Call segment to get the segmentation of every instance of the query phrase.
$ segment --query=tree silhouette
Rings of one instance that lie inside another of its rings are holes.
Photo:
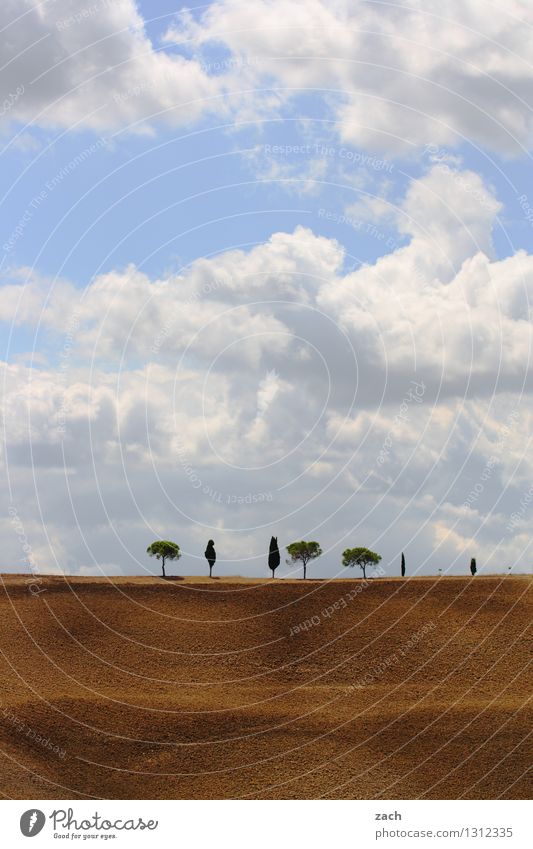
[[[178,560],[181,556],[179,545],[170,541],[163,540],[154,542],[147,548],[147,552],[151,557],[155,556],[157,560],[162,559],[162,569],[163,577],[166,577],[165,568],[165,560]]]
[[[209,577],[212,578],[212,569],[215,564],[216,560],[216,553],[213,540],[209,540],[206,549],[204,553],[209,565]]]
[[[310,560],[314,560],[322,554],[322,550],[318,542],[310,541],[301,541],[292,543],[287,546],[287,551],[290,558],[287,562],[289,564],[302,563],[304,573],[302,578],[306,579],[306,572],[307,564]]]
[[[470,565],[470,570],[473,577],[476,574],[477,570],[476,559],[472,557]]]
[[[401,560],[401,576],[404,577],[405,575],[405,557],[403,552],[402,551]]]
[[[271,570],[273,579],[275,576],[275,570],[279,567],[281,558],[278,546],[278,542],[277,537],[272,536],[270,543],[268,561],[268,566]]]
[[[359,548],[347,549],[343,552],[342,559],[343,566],[352,567],[358,564],[363,571],[363,575],[366,580],[366,567],[371,564],[376,565],[382,560],[381,556],[363,547],[359,547]]]

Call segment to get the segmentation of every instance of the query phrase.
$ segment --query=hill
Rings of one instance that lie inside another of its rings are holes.
[[[525,577],[426,578],[328,581],[220,579],[94,578],[43,577],[32,588],[30,576],[0,575],[0,731],[2,758],[0,793],[8,798],[527,798],[528,736],[532,723],[528,700],[531,688],[527,679],[528,635],[531,619],[531,578]]]

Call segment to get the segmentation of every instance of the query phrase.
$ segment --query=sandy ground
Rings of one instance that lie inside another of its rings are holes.
[[[0,575],[0,794],[12,798],[529,798],[528,769],[531,763],[531,678],[527,671],[531,647],[531,577],[502,577],[393,579],[317,581],[183,578],[42,578],[33,587],[28,576]]]

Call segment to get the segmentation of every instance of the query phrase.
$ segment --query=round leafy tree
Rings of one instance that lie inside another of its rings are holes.
[[[364,547],[357,547],[359,548],[347,549],[343,552],[342,559],[343,565],[347,567],[353,567],[357,565],[363,570],[363,575],[366,580],[366,567],[370,565],[377,565],[382,559],[380,555]]]
[[[318,542],[312,541],[300,541],[292,543],[287,546],[287,551],[290,558],[286,563],[291,564],[301,563],[303,566],[303,578],[306,579],[306,570],[308,562],[317,558],[322,554],[322,550]]]
[[[178,560],[181,556],[179,545],[170,541],[162,540],[153,542],[147,549],[147,553],[152,557],[156,557],[157,560],[161,559],[162,563],[162,569],[163,577],[166,577],[165,568],[165,560]]]

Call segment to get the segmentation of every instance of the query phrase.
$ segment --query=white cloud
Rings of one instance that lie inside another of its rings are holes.
[[[71,568],[91,562],[72,517],[73,510],[97,560],[137,569],[131,554],[168,526],[193,550],[201,533],[216,534],[231,549],[231,528],[246,531],[271,522],[286,536],[325,533],[339,546],[356,521],[368,544],[385,545],[392,523],[394,540],[413,533],[421,548],[438,543],[438,556],[454,556],[476,542],[476,551],[487,553],[503,538],[501,551],[522,561],[507,524],[533,474],[528,448],[532,416],[526,415],[520,393],[530,391],[532,259],[525,251],[503,260],[491,259],[491,228],[499,206],[491,191],[471,172],[446,171],[434,164],[423,178],[410,186],[394,217],[408,243],[353,273],[343,272],[344,247],[301,226],[291,233],[275,233],[265,244],[196,261],[179,275],[154,281],[134,267],[99,276],[81,292],[67,282],[28,277],[26,287],[17,279],[0,293],[0,317],[47,330],[46,360],[32,370],[22,362],[5,365],[3,398],[8,476],[16,482],[16,504],[25,504],[29,523],[38,521],[37,488],[45,521],[58,540],[65,525],[71,538],[60,551],[76,554]]]
[[[219,82],[195,61],[155,49],[146,34],[143,20],[133,0],[64,0],[36,3],[31,0],[5,0],[0,6],[0,23],[2,46],[2,93],[5,98],[2,120],[8,122],[14,119],[43,126],[86,127],[102,132],[138,123],[136,130],[146,129],[153,116],[174,123],[190,122],[211,108],[210,100],[220,92]]]
[[[272,156],[265,145],[259,145],[251,150],[244,153],[242,158],[245,164],[253,173],[255,180],[267,183],[280,184],[287,193],[300,196],[310,196],[319,194],[327,174],[329,164],[325,158],[320,159],[315,156],[305,154],[299,162]],[[303,145],[304,151],[311,150],[311,146]]]
[[[101,371],[73,373],[63,395],[58,389],[56,372],[8,366],[3,397],[7,444],[5,474],[10,482],[12,500],[24,529],[5,523],[3,568],[21,568],[22,546],[28,540],[35,570],[98,571],[91,563],[114,563],[125,573],[147,567],[142,554],[152,538],[163,535],[178,540],[186,556],[178,571],[203,571],[202,542],[215,534],[220,557],[228,560],[228,571],[264,573],[260,540],[276,528],[282,541],[311,532],[334,550],[326,556],[328,567],[335,568],[344,537],[365,539],[379,551],[394,552],[397,544],[410,550],[410,568],[434,546],[433,567],[460,558],[454,572],[467,569],[466,555],[477,554],[479,565],[491,559],[496,545],[502,559],[493,568],[527,564],[528,541],[524,536],[533,506],[526,497],[533,472],[530,447],[531,415],[518,396],[505,395],[480,401],[449,401],[436,405],[428,398],[410,402],[406,411],[398,404],[383,405],[379,410],[357,411],[348,420],[332,409],[318,422],[311,438],[303,404],[310,404],[306,391],[284,395],[279,409],[276,397],[265,418],[265,439],[254,443],[247,438],[246,387],[225,378],[224,390],[202,417],[201,381],[197,373],[183,374],[176,393],[174,369],[150,366],[118,376]],[[521,509],[522,522],[508,531],[512,514]],[[0,496],[7,513],[7,488]],[[242,568],[232,557],[243,557]]]
[[[97,276],[82,293],[66,282],[29,278],[29,283],[6,285],[0,294],[0,318],[51,329],[66,342],[69,357],[82,356],[100,362],[119,357],[124,369],[133,356],[164,362],[179,355],[217,373],[233,369],[236,375],[247,369],[276,368],[275,357],[291,357],[292,379],[322,380],[319,356],[336,363],[340,327],[358,362],[361,398],[393,392],[395,385],[404,386],[415,373],[424,377],[433,393],[461,394],[467,391],[484,394],[518,388],[527,381],[532,341],[533,257],[522,251],[503,260],[492,260],[492,226],[500,205],[477,174],[433,165],[424,177],[411,183],[395,214],[398,229],[410,242],[351,273],[343,273],[344,249],[337,241],[318,236],[300,226],[292,233],[275,233],[268,241],[248,251],[231,250],[209,259],[198,259],[180,275],[154,281],[134,267]],[[334,390],[348,382],[339,368]]]
[[[513,154],[530,145],[532,128],[530,79],[533,50],[529,27],[533,21],[530,6],[515,0],[488,8],[485,0],[453,0],[444,6],[437,0],[380,5],[358,0],[310,0],[303,5],[287,0],[215,0],[196,20],[188,13],[168,34],[167,39],[188,37],[199,47],[221,43],[248,70],[248,77],[259,86],[272,79],[281,90],[277,95],[284,100],[294,97],[296,90],[319,90],[333,107],[343,142],[392,153],[410,151],[414,145],[451,145],[464,138]]]
[[[135,0],[61,0],[37,4],[30,0],[5,0],[0,9],[3,67],[3,123],[15,120],[43,126],[88,127],[102,133],[129,126],[145,133],[158,122],[189,123],[209,113],[251,120],[276,115],[301,91],[315,90],[332,110],[343,142],[394,155],[425,145],[453,145],[465,138],[513,155],[530,145],[532,128],[530,77],[533,51],[529,28],[532,22],[530,6],[514,1],[488,9],[485,0],[454,0],[444,8],[437,0],[383,6],[359,0],[312,0],[304,5],[288,0],[216,0],[197,13],[184,12],[167,31],[162,47],[151,43]],[[275,166],[274,178],[301,178],[286,166]],[[322,165],[317,161],[309,173],[310,180],[320,178]],[[314,188],[310,181],[293,185],[308,193]]]

